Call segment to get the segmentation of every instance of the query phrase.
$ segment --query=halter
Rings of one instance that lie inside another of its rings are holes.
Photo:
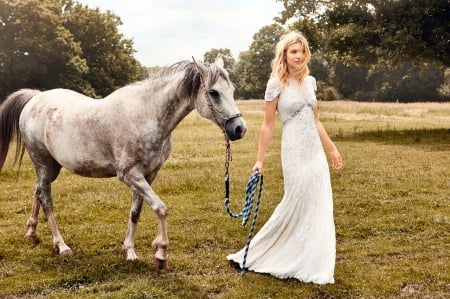
[[[229,117],[225,117],[222,113],[215,108],[211,99],[208,91],[209,91],[204,82],[202,73],[199,69],[195,60],[193,56],[192,58],[195,66],[200,76],[200,81],[203,88],[205,92],[205,94],[207,101],[208,106],[212,112],[214,118],[216,122],[221,128],[224,133],[227,144],[228,146],[229,142],[229,138],[226,134],[226,128],[227,122],[235,118],[241,117],[242,115],[241,113],[237,113]],[[217,117],[218,114],[223,121],[224,119],[224,122],[222,126]]]

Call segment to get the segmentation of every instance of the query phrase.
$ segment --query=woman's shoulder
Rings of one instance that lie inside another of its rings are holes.
[[[305,78],[305,80],[308,80],[310,82],[316,82],[316,81],[315,77],[311,75],[307,75]]]
[[[317,89],[317,85],[315,77],[311,75],[309,75],[305,77],[305,81],[311,86],[312,86],[312,87],[315,92]]]
[[[279,79],[275,77],[271,77],[268,81],[267,83],[267,87],[277,87],[281,86],[280,81]]]
[[[281,85],[279,79],[275,77],[273,77],[268,80],[264,98],[267,101],[271,101],[275,99],[281,92]]]

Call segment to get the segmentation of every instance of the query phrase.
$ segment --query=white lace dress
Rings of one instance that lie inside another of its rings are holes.
[[[281,157],[284,181],[284,196],[268,220],[254,237],[250,244],[246,263],[246,267],[250,270],[262,273],[268,273],[279,278],[294,278],[304,282],[312,282],[318,284],[334,283],[335,248],[336,244],[331,184],[328,165],[327,161],[314,120],[313,109],[317,104],[315,93],[316,87],[316,80],[311,76],[307,76],[301,84],[292,79],[286,88],[281,89],[278,80],[273,78],[268,81],[265,97],[265,101],[270,101],[280,94],[277,108],[279,117],[283,124]],[[227,256],[227,259],[239,263],[242,268],[244,249],[238,252]]]

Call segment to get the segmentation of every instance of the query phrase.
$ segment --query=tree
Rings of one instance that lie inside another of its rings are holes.
[[[348,66],[342,63],[336,63],[334,71],[334,84],[333,84],[342,96],[347,99],[354,99],[363,92],[363,93],[367,91],[367,83],[366,78],[370,67],[362,66]]]
[[[298,20],[306,20],[317,25],[324,34],[323,46],[328,54],[332,54],[347,64],[374,64],[379,61],[395,65],[404,61],[413,61],[417,63],[433,61],[441,63],[447,66],[450,65],[450,18],[450,2],[446,0],[386,0],[382,1],[354,0],[321,1],[317,0],[282,0],[285,9],[277,21],[284,23],[291,19]]]
[[[335,87],[336,83],[336,78],[335,74],[336,64],[329,61],[329,59],[320,51],[311,54],[311,60],[309,64],[310,74],[316,78],[317,84],[317,90],[316,94],[318,99],[323,100],[336,100],[341,97]]]
[[[119,17],[109,11],[105,13],[100,12],[98,8],[93,9],[71,1],[67,1],[64,10],[64,26],[73,34],[74,38],[80,45],[82,49],[83,57],[86,61],[89,68],[89,72],[83,74],[83,79],[95,90],[95,94],[103,97],[109,94],[116,89],[138,79],[141,66],[133,56],[134,52],[132,40],[126,39],[119,33],[118,28],[122,23]]]
[[[94,97],[107,95],[117,88],[128,83],[137,80],[142,72],[142,68],[133,56],[133,42],[122,37],[117,28],[121,23],[120,19],[110,12],[102,13],[97,9],[90,9],[72,0],[0,0],[0,96],[4,96],[17,89],[26,87],[45,90],[60,87],[72,89]]]
[[[204,54],[204,62],[209,63],[213,63],[216,59],[218,55],[221,55],[224,62],[224,68],[228,71],[230,80],[235,84],[237,90],[239,90],[239,78],[236,73],[236,62],[230,50],[231,49],[224,48],[226,49],[216,49],[214,48]],[[238,92],[236,92],[234,96],[238,96]]]
[[[327,65],[317,64],[313,57],[311,64],[311,71],[328,69],[331,86],[317,80],[324,88],[334,88],[345,98],[356,100],[410,101],[425,100],[445,100],[445,68],[450,62],[450,18],[450,2],[446,0],[387,0],[383,1],[351,0],[324,1],[314,0],[282,0],[285,9],[277,20],[282,23],[290,21],[290,29],[295,29],[303,32],[310,41],[312,50],[316,48]],[[429,76],[429,81],[424,77]]]
[[[263,97],[267,82],[270,76],[271,70],[271,63],[275,54],[275,47],[282,35],[286,33],[285,29],[281,26],[277,24],[272,24],[261,28],[253,37],[253,41],[250,46],[250,50],[240,53],[239,60],[236,70],[236,72],[239,77],[239,95],[245,98],[254,98],[259,99]]]
[[[438,90],[439,94],[445,101],[449,101],[450,99],[450,68],[446,68],[444,71],[444,82],[439,86]]]
[[[221,55],[224,62],[224,68],[230,72],[231,71],[232,71],[235,65],[235,60],[230,50],[231,49],[216,49],[214,48],[204,54],[204,62],[209,63],[213,63],[219,54],[220,55]]]
[[[450,2],[447,0],[402,0],[400,1],[374,1],[376,23],[380,29],[379,31],[381,35],[380,44],[381,53],[386,54],[388,58],[397,62],[409,61],[417,63],[426,62],[435,62],[450,66],[450,21]]]
[[[432,64],[425,65],[420,67],[410,63],[403,63],[396,68],[392,69],[382,65],[372,67],[368,73],[367,79],[367,83],[372,86],[372,98],[382,101],[390,101],[395,100],[401,102],[413,102],[445,99],[444,95],[439,94],[440,82],[444,82],[444,73],[440,67]]]
[[[82,50],[69,31],[62,26],[60,1],[42,0],[18,0],[10,1],[0,0],[0,96],[4,96],[17,89],[24,87],[43,89],[54,88],[60,86],[76,89],[80,83],[82,75],[87,72],[87,63],[82,57]]]

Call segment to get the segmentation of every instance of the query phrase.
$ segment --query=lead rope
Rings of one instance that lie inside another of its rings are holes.
[[[234,218],[238,218],[243,217],[242,221],[242,225],[245,226],[251,214],[253,208],[255,191],[257,190],[258,180],[260,184],[259,187],[258,196],[254,213],[252,224],[249,231],[244,254],[241,270],[241,275],[245,274],[246,268],[245,266],[248,254],[249,248],[250,243],[253,237],[254,230],[256,226],[262,194],[263,188],[263,175],[259,176],[258,170],[251,175],[247,184],[246,191],[244,206],[240,212],[236,214],[233,213],[229,207],[230,202],[229,197],[229,172],[228,174],[229,162],[232,160],[230,143],[227,137],[225,137],[226,141],[226,151],[225,174],[225,199],[224,204],[229,215]]]

